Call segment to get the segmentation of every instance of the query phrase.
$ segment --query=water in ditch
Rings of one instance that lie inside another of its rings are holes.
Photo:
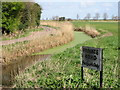
[[[18,59],[20,60],[17,60],[14,62],[7,65],[2,65],[2,80],[1,79],[0,81],[2,81],[2,87],[3,86],[11,86],[13,84],[14,78],[14,77],[20,73],[21,71],[26,70],[24,69],[34,64],[39,61],[48,59],[48,57],[49,59],[51,55],[34,55],[32,56],[25,56]]]

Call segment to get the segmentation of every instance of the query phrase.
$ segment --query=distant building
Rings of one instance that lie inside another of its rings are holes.
[[[59,21],[65,21],[65,17],[59,17]]]

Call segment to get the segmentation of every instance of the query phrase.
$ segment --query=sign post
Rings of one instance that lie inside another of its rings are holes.
[[[100,71],[100,88],[102,88],[103,76],[103,71]]]
[[[81,67],[81,76],[82,82],[84,80],[83,75],[83,67]]]
[[[81,71],[81,79],[84,80],[83,75],[84,75],[83,72],[83,67],[84,67],[96,70],[100,71],[100,86],[102,89],[103,75],[103,65],[102,61],[103,55],[103,49],[99,48],[88,47],[86,46],[82,46],[82,60],[81,64],[82,62]]]

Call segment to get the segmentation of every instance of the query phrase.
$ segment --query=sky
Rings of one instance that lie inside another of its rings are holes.
[[[101,2],[102,0],[99,1],[99,0],[98,1],[92,0],[93,1],[89,0],[89,2],[86,0],[85,1],[79,0],[80,1],[76,0],[63,0],[65,1],[61,0],[50,0],[52,1],[48,0],[35,0],[35,2],[37,2],[40,6],[41,4],[41,6],[43,10],[42,9],[42,14],[41,19],[46,19],[46,18],[50,19],[54,16],[64,17],[68,18],[77,19],[77,14],[78,14],[80,19],[82,19],[89,13],[90,13],[92,18],[95,17],[96,12],[97,13],[101,14],[100,15],[101,20],[103,18],[103,14],[106,13],[108,14],[108,18],[111,18],[114,14],[114,16],[118,16],[118,0],[114,0],[114,3],[113,1],[112,3],[113,0],[106,0],[106,2],[102,1],[104,2]]]

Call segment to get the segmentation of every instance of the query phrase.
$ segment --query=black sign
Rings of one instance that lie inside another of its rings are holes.
[[[103,76],[103,67],[102,60],[103,56],[102,58],[103,50],[104,49],[98,48],[89,47],[85,46],[82,46],[82,61],[81,72],[81,76],[82,82],[84,80],[83,75],[84,77],[83,70],[84,72],[83,67],[85,67],[93,69],[100,71],[100,88],[102,88]]]
[[[102,49],[100,48],[96,48],[84,46],[82,48],[82,67],[85,67],[97,70],[101,71],[102,69]]]

